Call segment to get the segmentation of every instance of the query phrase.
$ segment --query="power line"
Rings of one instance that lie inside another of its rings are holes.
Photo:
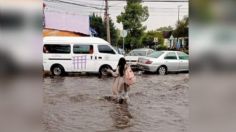
[[[113,4],[108,7],[111,7],[116,6],[121,4],[125,2],[118,2],[120,3]]]
[[[100,8],[95,6],[91,6],[82,4],[72,2],[59,0],[46,0],[49,2],[54,2],[67,4],[79,6],[84,7],[92,8],[100,10],[104,10],[104,8]]]
[[[49,4],[49,2],[45,8],[45,11],[48,12],[52,12],[52,11],[54,12],[66,14],[77,15],[92,15],[94,13],[100,16],[102,15],[100,14],[104,12],[104,10],[97,11],[95,10],[80,10],[79,13],[76,13],[76,11],[69,10],[66,8],[62,8],[64,7],[54,4]],[[103,4],[102,6],[104,6]]]
[[[89,2],[85,2],[84,0],[80,1],[76,0],[68,0],[71,2],[76,3],[80,2],[78,3],[83,4],[95,6],[104,6],[101,4],[97,4]]]
[[[142,2],[174,2],[172,3],[177,2],[190,2],[187,0],[142,0]],[[124,2],[128,0],[107,0],[110,1],[124,1]],[[96,0],[99,1],[103,1],[101,0]]]
[[[154,6],[150,5],[144,5],[148,7],[148,8],[152,8],[165,9],[178,9],[175,7],[160,7],[153,5]],[[124,5],[112,5],[108,7],[114,8],[118,7],[116,8],[121,8],[125,6],[126,5],[122,6]],[[183,9],[189,9],[186,7],[182,7],[184,8],[180,8]]]
[[[58,10],[58,11],[67,12],[71,14],[77,14],[81,13],[82,14],[89,14],[89,15],[93,13],[98,14],[99,14],[100,17],[102,13],[106,13],[105,12],[104,10],[97,11],[93,10],[94,11],[90,10],[80,10],[79,13],[78,13],[74,13],[74,12],[69,10],[65,10],[65,8],[55,5],[49,5],[51,4],[47,5],[45,9],[50,10],[51,10],[50,8]],[[151,11],[150,16],[155,16],[172,15],[177,12],[174,10],[160,10],[158,11],[152,12]],[[188,11],[180,10],[180,13],[183,14],[189,14],[189,12]],[[110,10],[110,12],[115,13],[119,13],[122,11],[116,10]]]
[[[103,2],[103,5],[102,3],[101,8],[104,8],[105,6],[105,2]],[[100,10],[100,17],[102,13],[102,11],[103,11],[105,10]]]
[[[152,7],[148,6],[148,9],[152,9],[157,10],[155,9],[168,10],[177,10],[179,8],[166,8]],[[111,6],[109,7],[114,9],[115,8],[122,8],[124,6]],[[180,9],[188,10],[190,8],[182,8]]]
[[[67,4],[79,6],[84,7],[92,8],[100,10],[104,10],[106,9],[102,8],[104,5],[93,4],[86,2],[84,2],[84,4],[77,3],[69,1],[55,0],[43,0],[46,1],[51,2],[55,2],[59,3],[58,2]],[[121,7],[121,8],[124,6],[118,6],[118,4],[121,4],[119,3],[117,4],[115,4],[108,7],[114,8],[118,8]],[[152,7],[148,7],[151,9],[176,9],[174,8],[164,8]],[[158,1],[152,0],[147,0],[144,2],[152,2],[150,1],[156,2],[160,2],[160,0]],[[108,0],[111,1],[127,1],[125,0]],[[180,8],[183,9],[189,9],[187,8]],[[102,0],[96,0],[99,1],[104,1]],[[101,6],[102,7],[97,7],[97,6]],[[82,1],[77,1],[80,2]],[[164,0],[161,0],[162,1]],[[95,6],[92,6],[93,5]]]
[[[157,8],[156,9],[155,8],[151,8],[151,9],[155,9],[155,10],[158,9],[160,10],[153,12],[150,13],[150,15],[153,14],[151,15],[156,14],[163,14],[174,13],[176,12],[177,8]],[[56,9],[60,9],[61,11],[65,11],[65,8],[64,8],[60,6],[48,4],[46,8],[48,7]],[[80,12],[86,12],[91,13],[93,12],[99,14],[97,13],[101,14],[98,16],[102,16],[100,15],[105,12],[104,10],[100,10],[98,13],[98,11],[80,10]],[[116,10],[110,10],[110,12],[115,13],[119,13],[122,11]],[[181,10],[180,13],[186,13],[186,14],[190,12],[187,10]],[[172,9],[176,9],[176,10],[170,10]],[[71,13],[74,11],[70,11]],[[170,9],[168,10],[165,9]],[[183,9],[182,7],[181,9]]]
[[[48,10],[44,10],[47,12],[50,12],[62,14],[74,15],[87,16],[89,15],[86,13],[79,13],[81,14],[69,12],[56,10],[52,9]]]

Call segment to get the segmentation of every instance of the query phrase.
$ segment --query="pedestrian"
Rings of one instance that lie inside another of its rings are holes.
[[[90,45],[89,52],[89,54],[93,54],[94,50],[93,52],[93,47],[94,46]]]
[[[123,103],[125,101],[129,101],[129,98],[128,93],[130,89],[130,86],[135,82],[135,78],[133,72],[128,64],[126,64],[126,62],[125,58],[120,58],[118,65],[115,71],[111,70],[112,69],[107,69],[107,72],[111,73],[114,78],[115,78],[113,82],[112,91],[112,98],[116,100],[120,103]]]

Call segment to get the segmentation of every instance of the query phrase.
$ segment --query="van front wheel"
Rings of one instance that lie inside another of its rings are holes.
[[[64,68],[63,67],[59,65],[54,65],[56,66],[53,66],[51,70],[52,74],[56,76],[60,76],[64,74]]]

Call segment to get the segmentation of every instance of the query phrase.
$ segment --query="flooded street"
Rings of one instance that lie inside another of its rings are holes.
[[[78,76],[56,77],[53,78],[47,77],[43,79],[44,87],[44,112],[43,121],[45,132],[108,132],[112,131],[137,132],[187,132],[188,112],[189,112],[188,105],[189,78],[187,73],[181,73],[179,74],[171,74],[163,76],[152,74],[137,75],[137,83],[131,87],[130,94],[130,105],[122,104],[122,105],[103,99],[104,96],[111,95],[111,90],[113,78],[104,78],[100,79],[97,77],[92,75],[88,76]]]

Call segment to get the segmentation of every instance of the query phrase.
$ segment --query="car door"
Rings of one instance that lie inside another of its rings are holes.
[[[179,67],[179,61],[177,57],[176,52],[172,51],[174,52],[170,52],[166,53],[166,55],[164,56],[164,60],[166,67],[167,65],[168,71],[177,71]]]
[[[185,54],[187,53],[181,52],[177,52],[178,57],[180,62],[179,63],[179,70],[182,71],[189,70],[189,55]]]
[[[74,71],[79,72],[84,72],[82,71],[91,72],[93,71],[94,61],[94,46],[91,44],[74,44],[73,47],[73,52],[72,61],[73,61],[72,63]]]

